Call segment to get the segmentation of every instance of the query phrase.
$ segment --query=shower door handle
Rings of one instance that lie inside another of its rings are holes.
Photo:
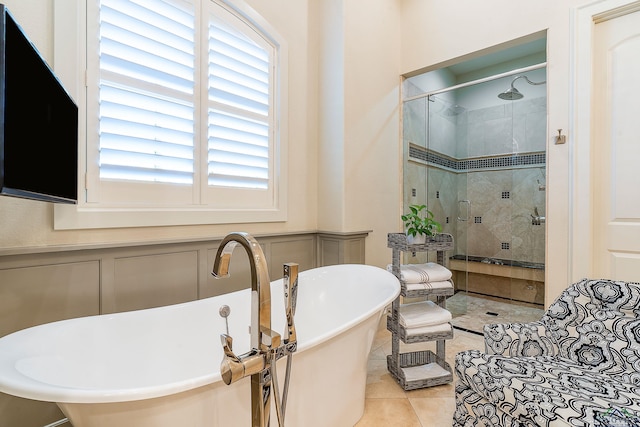
[[[470,202],[469,200],[459,200],[458,203],[458,215],[457,220],[462,222],[469,221]],[[465,216],[461,218],[462,208],[463,204],[465,207]]]

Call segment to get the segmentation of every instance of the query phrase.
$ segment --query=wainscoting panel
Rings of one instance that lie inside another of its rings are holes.
[[[185,302],[192,301],[198,298],[198,250],[160,254],[115,258],[113,265],[114,282],[112,291],[103,290],[103,313],[119,312],[156,307]],[[106,294],[110,294],[113,298],[108,298]]]
[[[315,240],[309,236],[301,238],[293,238],[282,241],[271,243],[270,251],[271,255],[270,260],[270,270],[271,280],[279,279],[283,277],[283,264],[291,262],[299,264],[299,271],[307,270],[316,267],[316,249]]]
[[[100,265],[98,261],[65,262],[48,265],[33,265],[34,259],[30,258],[21,267],[0,269],[0,336],[40,324],[77,317],[99,314]],[[28,400],[0,393],[0,426],[40,427],[65,417],[54,403]],[[47,257],[39,257],[35,260],[51,262]]]
[[[333,232],[318,232],[318,265],[328,265],[358,263],[364,263],[365,255],[365,239],[369,232],[351,232],[347,233]]]
[[[327,238],[323,239],[319,242],[319,247],[320,265],[335,265],[340,263],[340,259],[343,257],[342,252],[343,245],[339,240]]]
[[[19,268],[0,269],[0,336],[29,327],[48,322],[91,315],[99,314],[99,263],[95,261],[77,262],[38,266],[27,266]]]

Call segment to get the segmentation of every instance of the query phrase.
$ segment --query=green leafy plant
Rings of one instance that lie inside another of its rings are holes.
[[[410,212],[401,216],[405,226],[407,235],[414,237],[421,234],[427,236],[432,236],[441,231],[442,227],[440,223],[434,220],[434,216],[432,212],[427,209],[426,205],[409,205]]]

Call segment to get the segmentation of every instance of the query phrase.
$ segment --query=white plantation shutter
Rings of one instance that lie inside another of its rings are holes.
[[[269,184],[270,106],[270,58],[267,50],[232,27],[216,19],[209,24],[209,109],[208,185],[263,189],[267,189]]]
[[[100,19],[99,158],[101,179],[190,184],[194,183],[194,125],[195,45],[194,12],[184,8],[183,3],[158,0],[101,0]]]
[[[88,147],[88,200],[106,206],[161,207],[166,206],[206,207],[223,211],[279,211],[276,166],[274,91],[276,46],[236,10],[214,0],[95,0],[99,18],[95,91],[88,89],[89,97],[94,96],[95,110],[89,110],[88,124],[95,120],[96,148]],[[90,171],[95,157],[96,173]],[[97,111],[95,119],[91,118],[90,111]]]

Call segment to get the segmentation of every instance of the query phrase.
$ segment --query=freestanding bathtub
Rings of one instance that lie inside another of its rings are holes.
[[[34,327],[0,338],[0,391],[29,399],[56,402],[75,427],[146,427],[183,426],[192,427],[231,426],[246,427],[251,425],[250,400],[250,378],[245,378],[229,386],[222,382],[219,367],[223,355],[219,334],[226,332],[224,319],[218,315],[221,305],[230,306],[229,331],[234,340],[234,353],[239,354],[249,351],[250,289],[187,303],[151,309],[67,320]],[[338,265],[304,271],[299,274],[298,300],[295,320],[298,336],[298,350],[293,356],[286,419],[286,426],[352,427],[363,414],[367,359],[378,324],[385,307],[399,294],[399,285],[395,277],[384,269],[362,265]],[[284,331],[284,308],[282,280],[271,282],[272,328],[278,332]],[[286,362],[282,358],[278,363],[278,377],[282,384]],[[277,425],[274,408],[272,425]]]

